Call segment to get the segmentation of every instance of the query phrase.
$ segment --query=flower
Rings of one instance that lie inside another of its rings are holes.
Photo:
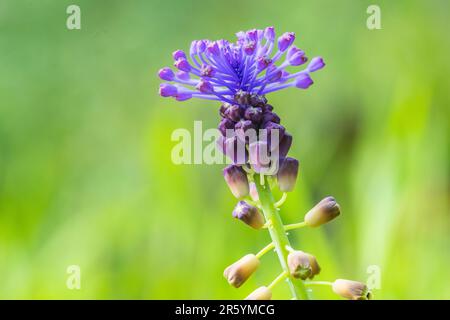
[[[180,74],[172,72],[170,68],[166,67],[160,70],[159,75],[161,79],[172,82],[178,92],[173,95],[161,95],[165,97],[193,97],[202,99],[217,100],[230,103],[235,103],[235,95],[240,91],[252,94],[262,95],[289,87],[298,87],[303,89],[309,87],[312,83],[309,73],[317,71],[323,67],[324,63],[322,57],[314,57],[306,69],[291,73],[286,71],[286,67],[303,65],[307,59],[304,51],[294,46],[295,34],[291,32],[286,32],[276,39],[274,27],[268,27],[263,29],[254,29],[236,33],[237,38],[236,42],[230,42],[226,40],[193,40],[188,55],[182,50],[173,51],[174,67],[184,73]],[[186,77],[187,73],[191,77]]]
[[[332,220],[340,215],[340,206],[336,201],[334,197],[330,196],[323,199],[317,204],[305,215],[304,220],[306,224],[311,227],[317,227],[326,223]]]
[[[332,287],[333,291],[337,294],[347,299],[352,300],[370,300],[372,297],[371,293],[366,285],[363,283],[355,281],[342,279],[338,279],[333,282]]]
[[[303,66],[308,60],[304,51],[293,45],[295,38],[294,32],[286,32],[277,38],[273,26],[263,29],[254,29],[236,33],[237,40],[233,43],[226,40],[193,40],[188,54],[181,50],[174,51],[172,55],[177,73],[167,66],[159,70],[159,77],[165,81],[160,87],[159,92],[161,96],[175,98],[178,102],[194,98],[220,101],[222,104],[219,111],[221,118],[218,128],[223,136],[217,141],[220,150],[236,165],[251,165],[255,172],[270,175],[276,174],[279,162],[286,158],[292,143],[292,137],[281,124],[280,118],[273,110],[273,106],[268,103],[265,94],[291,87],[303,89],[309,88],[313,82],[310,74],[324,67],[325,63],[321,57],[314,57],[304,70],[289,72],[285,68]],[[285,188],[290,190],[293,184]]]
[[[244,201],[239,201],[232,213],[233,217],[238,219],[255,229],[259,229],[262,228],[265,222],[263,216],[257,207],[251,205]]]
[[[268,287],[264,286],[262,286],[253,291],[250,295],[245,298],[245,300],[271,300],[272,296],[272,292]]]
[[[228,280],[229,284],[237,288],[241,286],[257,269],[260,263],[259,259],[255,255],[251,254],[247,254],[239,260],[234,263],[228,267],[224,271],[224,277]]]

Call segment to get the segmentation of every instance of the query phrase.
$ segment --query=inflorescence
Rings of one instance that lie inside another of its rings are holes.
[[[349,299],[367,299],[371,296],[365,284],[355,281],[339,279],[333,282],[311,281],[322,270],[312,254],[292,249],[286,231],[303,227],[317,227],[334,219],[340,214],[340,207],[333,197],[326,197],[307,213],[302,222],[283,226],[278,210],[286,199],[287,193],[294,190],[299,170],[299,161],[287,156],[292,143],[292,137],[280,123],[280,118],[265,98],[265,94],[290,87],[307,89],[314,83],[310,75],[326,65],[321,57],[314,57],[302,71],[288,72],[285,68],[305,65],[308,61],[304,51],[294,46],[295,34],[289,31],[276,38],[273,26],[262,30],[256,29],[238,32],[236,42],[202,40],[192,41],[188,56],[182,49],[173,52],[174,65],[178,72],[166,67],[159,70],[159,77],[166,82],[160,85],[159,94],[164,97],[172,97],[179,101],[195,98],[221,101],[219,112],[221,118],[218,128],[221,134],[217,142],[219,149],[229,158],[232,163],[223,170],[224,177],[233,195],[240,200],[233,211],[233,216],[255,229],[268,229],[273,241],[256,254],[248,254],[225,269],[224,276],[232,286],[239,287],[256,271],[264,254],[275,249],[283,271],[270,285],[260,287],[250,294],[246,299],[271,299],[273,286],[285,279],[289,284],[294,298],[309,298],[304,286],[330,285],[335,293]],[[271,189],[275,184],[284,195],[277,203],[273,199]]]

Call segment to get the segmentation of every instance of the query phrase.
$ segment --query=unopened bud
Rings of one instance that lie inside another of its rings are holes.
[[[252,206],[244,201],[239,201],[234,210],[233,211],[233,217],[237,218],[245,223],[255,229],[261,229],[264,224],[264,218],[257,207]]]
[[[228,165],[223,171],[224,178],[234,196],[237,198],[241,198],[247,196],[249,193],[249,189],[248,180],[247,176],[245,172],[241,167],[234,165]]]
[[[253,254],[248,254],[242,258],[225,269],[224,276],[227,280],[229,284],[237,288],[241,286],[253,273],[258,267],[260,263],[259,259]]]
[[[355,281],[342,279],[338,279],[333,282],[332,288],[335,293],[347,299],[354,300],[371,300],[371,294],[367,286],[363,283]]]
[[[278,170],[277,177],[279,188],[282,192],[288,192],[293,191],[296,183],[298,172],[299,164],[298,160],[288,157],[281,161],[280,166]]]
[[[294,278],[299,278],[303,280],[307,279],[307,278],[311,277],[312,273],[312,269],[310,261],[310,255],[301,251],[294,251],[289,254],[287,260],[290,273]]]
[[[332,220],[337,217],[340,213],[340,206],[333,197],[330,196],[323,199],[306,214],[304,220],[306,224],[311,227],[316,227],[326,223]]]
[[[314,255],[308,254],[311,268],[311,274],[309,278],[312,279],[314,278],[314,276],[319,274],[321,270],[320,266],[319,265]]]
[[[271,291],[268,287],[264,286],[262,286],[253,291],[250,295],[245,298],[245,300],[270,300],[272,296],[272,292]]]
[[[259,202],[259,195],[257,190],[256,185],[254,182],[250,182],[249,186],[250,190],[250,195],[253,201],[257,202],[258,200]]]

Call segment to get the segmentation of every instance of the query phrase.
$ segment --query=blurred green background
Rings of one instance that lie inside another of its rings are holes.
[[[205,129],[218,123],[217,103],[191,100],[183,103],[158,97],[157,69],[172,63],[171,52],[176,49],[188,50],[191,39],[233,39],[236,31],[275,25],[277,32],[296,31],[296,44],[310,56],[323,55],[328,67],[314,75],[315,85],[306,91],[288,89],[268,97],[295,140],[291,153],[301,161],[301,179],[281,211],[286,223],[300,222],[305,212],[325,195],[334,195],[342,206],[342,215],[334,222],[322,228],[292,232],[294,247],[316,254],[323,271],[317,279],[347,278],[366,281],[368,266],[377,265],[381,271],[381,289],[374,291],[376,299],[450,299],[450,231],[448,134],[447,129],[450,80],[449,1],[282,1],[175,1],[1,0],[0,11],[0,298],[194,299],[242,298],[259,285],[266,285],[280,272],[275,254],[266,255],[258,272],[238,290],[230,287],[222,276],[223,268],[248,252],[256,252],[270,240],[267,233],[254,231],[230,216],[235,202],[223,180],[220,165],[174,165],[171,161],[171,132],[177,128],[192,128],[194,120],[203,120]],[[367,8],[371,3],[381,6],[382,31],[366,29]],[[81,30],[66,30],[67,5],[76,3],[81,9]],[[81,266],[81,290],[68,290],[66,284],[68,265]],[[289,298],[287,286],[282,284],[273,292],[276,299]],[[315,291],[315,298],[336,298],[327,287]]]

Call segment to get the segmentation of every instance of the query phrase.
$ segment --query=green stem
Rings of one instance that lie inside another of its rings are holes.
[[[284,227],[285,231],[301,228],[306,226],[306,223],[305,222],[301,222],[299,223],[292,224],[286,225]]]
[[[256,257],[259,259],[260,258],[269,251],[273,249],[275,244],[271,243],[269,244],[258,252],[256,255]]]
[[[262,208],[266,221],[270,221],[268,229],[280,262],[282,269],[288,276],[287,280],[289,287],[294,299],[309,299],[304,285],[302,281],[291,276],[287,265],[287,257],[289,253],[285,247],[291,245],[284,229],[283,223],[277,210],[274,206],[275,202],[267,180],[264,184],[265,177],[261,178],[259,175],[255,175],[254,180],[258,193]]]

